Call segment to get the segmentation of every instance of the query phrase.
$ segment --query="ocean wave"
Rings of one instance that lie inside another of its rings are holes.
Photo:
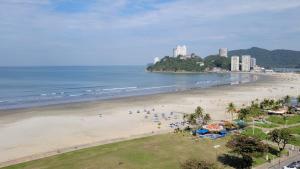
[[[82,94],[71,94],[68,96],[72,97],[76,97],[84,95]]]
[[[104,91],[109,91],[122,90],[135,89],[138,87],[124,87],[122,88],[115,88],[101,89]]]
[[[158,86],[143,88],[141,88],[141,90],[145,90],[158,89],[165,88],[176,87],[176,85],[172,85],[168,86]]]
[[[84,89],[97,88],[101,88],[105,86],[101,85],[97,85],[99,86],[95,85],[96,86],[90,86],[76,87],[69,87],[64,89]]]

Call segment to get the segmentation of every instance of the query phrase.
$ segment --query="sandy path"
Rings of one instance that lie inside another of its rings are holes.
[[[198,106],[202,106],[206,112],[211,114],[212,118],[216,120],[229,119],[230,116],[225,113],[225,107],[229,102],[233,102],[240,106],[249,104],[251,100],[266,98],[278,98],[288,94],[294,96],[296,96],[300,87],[300,75],[294,74],[276,74],[272,75],[264,75],[258,81],[246,84],[227,86],[223,86],[206,89],[202,89],[173,93],[134,97],[103,101],[52,106],[38,108],[4,111],[0,111],[0,166],[32,159],[67,151],[74,150],[74,147],[85,147],[114,141],[122,139],[127,139],[144,135],[170,131],[169,125],[170,123],[179,121],[182,114],[191,112]],[[158,120],[162,123],[160,129],[154,120]],[[153,115],[157,114],[157,118]]]

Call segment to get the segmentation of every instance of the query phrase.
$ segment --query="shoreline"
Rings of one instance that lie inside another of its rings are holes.
[[[0,137],[3,138],[0,147],[0,166],[9,165],[35,159],[44,157],[44,155],[50,152],[56,152],[63,153],[63,150],[70,151],[79,149],[81,144],[88,147],[103,144],[108,141],[114,142],[126,137],[126,140],[136,137],[142,137],[146,134],[156,134],[162,132],[172,131],[167,124],[178,121],[183,113],[193,112],[196,106],[202,106],[206,113],[211,114],[213,120],[229,119],[231,117],[226,114],[224,109],[229,102],[234,102],[239,107],[257,98],[277,98],[287,94],[292,96],[296,94],[296,87],[300,85],[300,75],[292,74],[276,74],[264,76],[256,81],[237,85],[229,85],[200,89],[194,89],[169,93],[158,94],[142,96],[136,96],[103,101],[104,100],[84,103],[75,103],[60,105],[26,109],[0,111]],[[160,129],[157,125],[151,118],[155,114],[159,115],[162,124]],[[171,120],[165,120],[161,118],[162,114],[172,117]],[[148,116],[144,110],[151,111]],[[31,157],[34,154],[38,154],[38,156]],[[77,149],[72,149],[72,147],[77,147]],[[172,111],[175,115],[171,116]]]
[[[62,103],[57,103],[41,105],[37,105],[25,107],[2,109],[0,109],[0,117],[7,114],[8,113],[12,113],[20,111],[24,111],[35,109],[51,108],[51,107],[55,108],[56,107],[63,107],[81,104],[91,104],[95,103],[96,104],[100,102],[112,101],[117,100],[125,100],[137,98],[141,98],[149,96],[156,96],[175,93],[179,93],[197,90],[201,90],[205,89],[216,88],[224,86],[228,86],[241,85],[250,83],[254,83],[258,81],[259,81],[262,76],[270,76],[270,74],[261,73],[247,72],[195,72],[195,73],[195,74],[202,73],[213,73],[224,74],[228,73],[237,74],[248,74],[257,75],[258,79],[248,82],[241,82],[238,84],[228,84],[230,83],[224,84],[218,84],[206,87],[194,87],[182,90],[173,91],[159,92],[160,93],[144,94],[138,95],[124,96],[108,98],[104,98],[98,99],[97,98],[88,100],[84,100],[74,101]],[[173,73],[171,72],[150,72],[153,73]],[[191,73],[193,74],[194,72],[187,72],[187,73]],[[172,72],[176,74],[178,73],[176,72]],[[181,72],[184,73],[186,72]]]

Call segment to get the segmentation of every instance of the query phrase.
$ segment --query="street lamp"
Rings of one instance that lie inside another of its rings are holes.
[[[216,150],[216,160],[218,160],[217,157],[218,159],[218,154],[217,149],[221,147],[220,145],[216,145],[212,147]]]

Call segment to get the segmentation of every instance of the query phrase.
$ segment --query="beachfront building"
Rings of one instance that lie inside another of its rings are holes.
[[[239,71],[239,56],[232,56],[231,59],[231,71]]]
[[[251,58],[250,61],[250,68],[253,69],[256,67],[256,58]]]
[[[219,56],[222,57],[227,57],[228,49],[226,48],[220,48],[219,51]]]
[[[176,57],[180,55],[181,56],[185,56],[183,57],[187,56],[187,48],[184,44],[183,46],[177,45],[176,48],[173,49],[173,56]]]
[[[242,71],[247,72],[251,71],[250,70],[250,64],[251,56],[249,55],[242,55]]]
[[[155,57],[154,60],[154,64],[155,64],[160,61],[160,58],[159,57]]]

